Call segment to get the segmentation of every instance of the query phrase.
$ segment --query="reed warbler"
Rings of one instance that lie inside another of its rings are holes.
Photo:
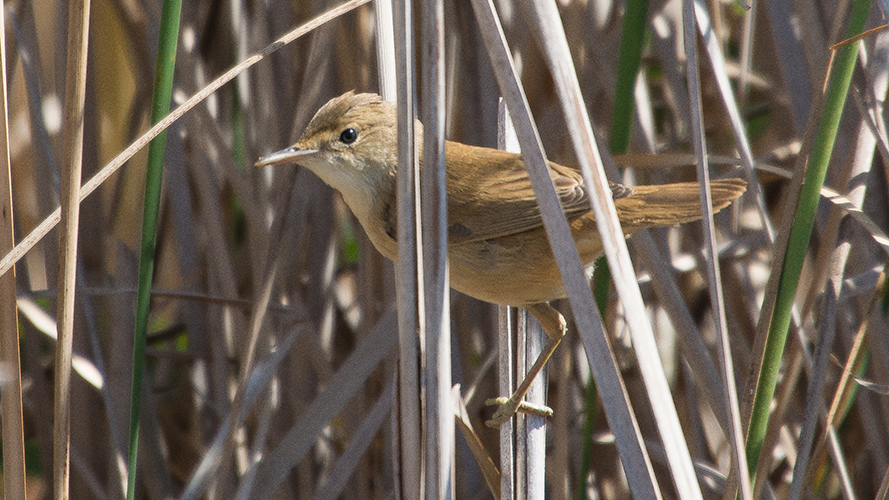
[[[509,419],[518,410],[550,414],[549,408],[530,405],[522,401],[535,376],[540,372],[566,332],[565,318],[548,303],[567,296],[542,223],[540,210],[521,154],[447,141],[445,146],[448,219],[448,255],[451,286],[462,293],[492,303],[526,307],[538,320],[549,338],[541,354],[513,396],[488,401],[500,406],[487,425],[497,426]],[[303,165],[340,193],[376,247],[387,259],[397,260],[397,215],[396,200],[397,138],[395,107],[374,94],[348,92],[327,102],[313,117],[301,138],[290,147],[261,158],[255,166],[291,163]],[[612,182],[610,187],[621,226],[626,236],[645,227],[670,226],[701,219],[698,183],[689,182],[660,185],[629,187]],[[577,170],[549,162],[549,172],[571,229],[582,263],[589,268],[604,252],[582,177]],[[711,186],[714,211],[725,208],[746,190],[746,182],[737,178],[712,181]],[[422,144],[422,126],[417,126],[417,141]]]

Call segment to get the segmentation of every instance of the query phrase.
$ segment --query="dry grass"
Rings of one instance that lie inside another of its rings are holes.
[[[148,346],[146,391],[142,406],[137,498],[245,498],[264,490],[273,498],[392,498],[399,483],[395,476],[397,334],[393,266],[375,251],[340,198],[309,172],[292,166],[253,170],[257,157],[292,143],[320,105],[347,90],[379,91],[373,8],[367,4],[324,25],[254,65],[170,126]],[[799,328],[791,327],[758,481],[773,498],[788,498],[796,463],[807,464],[806,489],[817,498],[842,498],[844,487],[858,498],[874,498],[889,478],[889,323],[874,294],[887,252],[889,157],[881,104],[886,98],[889,35],[885,30],[863,39],[866,65],[856,69],[797,295]],[[738,145],[714,70],[729,76],[763,190],[766,212],[780,242],[793,188],[787,177],[807,153],[806,131],[815,124],[830,56],[846,15],[831,3],[760,2],[751,19],[736,3],[711,2],[707,5],[727,64],[714,69],[699,43],[704,130],[710,155],[736,158]],[[81,204],[71,395],[70,498],[121,498],[124,490],[134,306],[145,155],[141,151]],[[690,454],[698,466],[704,498],[722,498],[733,457],[719,378],[718,340],[709,299],[701,226],[689,224],[633,237],[630,248]],[[67,2],[7,2],[9,135],[15,232],[19,242],[60,205]],[[83,177],[86,181],[148,129],[159,2],[93,1],[86,94]],[[29,499],[49,498],[53,467],[53,369],[59,233],[49,232],[16,264]],[[339,1],[302,2],[184,2],[173,106],[179,105],[231,67]],[[545,440],[547,498],[568,498],[584,483],[590,498],[626,498],[630,492],[600,404],[596,408],[591,470],[580,471],[588,363],[578,336],[571,332],[549,364],[546,401],[555,410]],[[749,194],[716,218],[727,325],[745,426],[762,304],[776,253]],[[651,4],[631,152],[692,153],[692,129],[682,36],[681,1]],[[447,138],[478,145],[497,145],[498,88],[470,2],[444,2]],[[452,369],[463,399],[461,431],[470,424],[478,436],[472,451],[484,450],[499,464],[498,434],[482,424],[492,411],[482,403],[497,394],[497,308],[451,293]],[[588,111],[598,133],[609,136],[622,14],[607,1],[557,2]],[[563,164],[578,164],[546,60],[517,4],[504,1],[497,8],[548,157]],[[676,496],[620,303],[614,295],[605,322],[664,498]],[[461,433],[456,434],[456,498],[490,498],[491,467],[481,468]],[[692,166],[629,168],[621,174],[630,185],[696,179]],[[742,175],[731,160],[713,166],[712,176]],[[867,353],[843,374],[851,352]],[[834,191],[847,198],[845,204],[825,201]],[[836,434],[824,435],[829,417]]]

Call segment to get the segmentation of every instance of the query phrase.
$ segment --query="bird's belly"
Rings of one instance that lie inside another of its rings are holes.
[[[520,306],[549,301],[566,297],[565,289],[557,266],[544,230],[540,229],[495,239],[451,245],[449,249],[450,281],[453,288],[468,295],[488,302]],[[592,244],[585,238],[579,238],[575,235],[583,266],[590,267],[601,252],[597,237]]]

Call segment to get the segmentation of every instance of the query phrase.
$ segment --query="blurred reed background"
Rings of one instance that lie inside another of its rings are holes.
[[[273,498],[394,498],[399,483],[393,472],[395,341],[393,266],[375,251],[338,195],[310,173],[295,166],[253,169],[256,158],[294,142],[319,106],[348,90],[379,91],[373,6],[367,4],[340,16],[271,55],[197,105],[169,128],[141,417],[137,498],[249,498],[258,484],[275,491]],[[816,498],[886,498],[889,474],[889,323],[879,302],[887,243],[889,154],[882,104],[887,91],[889,32],[864,37],[822,194],[839,193],[849,199],[820,202],[795,301],[802,330],[791,326],[762,459],[757,483],[773,498],[789,498],[795,465],[803,463],[804,489]],[[832,44],[842,40],[850,2],[783,2],[768,0],[747,11],[736,1],[705,2],[726,65],[711,65],[699,43],[703,124],[715,176],[737,175],[738,145],[715,73],[729,77],[763,189],[768,216],[781,242],[793,189],[787,177],[804,164],[821,111]],[[81,204],[71,407],[71,498],[121,498],[125,490],[136,284],[146,155],[141,151]],[[682,1],[653,0],[647,10],[640,70],[634,89],[617,87],[624,4],[605,0],[559,0],[558,5],[587,107],[598,133],[608,139],[618,93],[636,98],[630,153],[692,153],[692,126],[682,33]],[[678,287],[667,291],[651,278],[650,253],[630,245],[644,297],[705,498],[723,498],[732,457],[726,424],[700,390],[700,358],[719,363],[699,223],[649,232]],[[17,242],[59,206],[68,1],[5,2],[12,195]],[[82,175],[87,180],[149,128],[161,2],[92,0]],[[627,498],[630,493],[600,405],[586,402],[590,368],[572,329],[549,364],[546,402],[556,411],[546,430],[546,489],[548,498]],[[28,499],[51,498],[53,463],[53,366],[58,256],[58,231],[50,231],[16,265]],[[336,5],[338,1],[230,2],[216,0],[183,4],[172,104],[179,105],[225,71],[293,28]],[[754,366],[762,304],[775,301],[766,284],[776,265],[775,251],[749,195],[716,218],[728,327],[744,422],[755,379]],[[496,146],[499,90],[469,1],[445,2],[447,137],[467,144]],[[498,463],[498,433],[482,424],[493,412],[482,403],[496,394],[497,307],[452,293],[453,377],[466,400],[467,416],[487,453]],[[494,1],[549,158],[565,165],[577,164],[548,66],[517,1]],[[618,302],[612,295],[605,321],[665,498],[675,496]],[[477,460],[457,433],[455,498],[492,497]],[[627,184],[696,180],[692,159],[672,168],[640,167],[645,158],[619,160]],[[231,415],[240,413],[245,421],[225,447]],[[867,29],[884,23],[883,4],[871,8]],[[257,335],[250,374],[244,372],[252,331]],[[682,335],[704,338],[704,350],[691,350]],[[268,307],[256,305],[267,286],[271,292]],[[823,433],[829,416],[837,447]],[[231,411],[240,393],[244,410]],[[855,377],[843,383],[846,364]],[[592,442],[582,439],[588,421]]]

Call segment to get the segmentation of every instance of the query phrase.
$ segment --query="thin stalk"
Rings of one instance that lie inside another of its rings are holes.
[[[641,62],[649,0],[629,0],[624,14],[618,61],[617,78],[609,148],[612,154],[620,154],[628,151],[634,112],[634,87]],[[594,426],[593,414],[596,407],[597,392],[592,376],[587,385],[585,397],[585,419],[581,455],[580,475],[575,496],[579,500],[585,498],[585,478],[590,466],[592,451],[592,437]],[[606,317],[607,300],[611,282],[611,274],[606,258],[602,257],[597,260],[593,280],[593,293],[597,307],[602,318]]]
[[[69,6],[68,45],[69,50],[66,67],[64,155],[64,168],[61,181],[61,200],[57,314],[58,328],[58,340],[56,345],[54,387],[54,407],[53,486],[54,498],[67,499],[69,495],[70,471],[70,443],[71,367],[73,352],[73,330],[79,219],[79,191],[81,183],[88,40],[90,1],[73,1]]]
[[[451,403],[451,348],[447,254],[447,214],[445,144],[444,5],[442,0],[426,0],[420,10],[422,61],[420,80],[422,91],[422,119],[424,130],[422,149],[425,168],[420,171],[420,201],[421,225],[418,233],[423,252],[418,267],[424,286],[422,311],[426,318],[421,323],[420,335],[425,335],[426,354],[424,367],[425,385],[425,497],[432,499],[453,499],[455,485],[454,442],[455,438],[454,413]]]
[[[143,216],[134,337],[128,466],[127,499],[133,500],[135,496],[137,453],[144,366],[151,284],[154,270],[154,259],[163,173],[163,163],[166,144],[166,131],[162,131],[149,145]],[[181,0],[165,0],[162,7],[154,92],[152,107],[152,124],[157,123],[170,112],[170,107],[181,11]]]
[[[577,487],[575,495],[575,500],[585,500],[586,496],[587,477],[592,459],[592,439],[595,426],[595,422],[594,415],[596,407],[596,402],[598,395],[594,379],[590,376],[586,389],[585,401],[584,422],[582,434],[583,446],[581,450],[581,457],[580,474],[578,478]]]
[[[399,351],[398,366],[399,388],[397,426],[398,432],[397,467],[399,480],[397,497],[408,500],[423,499],[422,454],[422,418],[419,359],[423,356],[418,336],[423,318],[418,305],[424,302],[423,274],[419,273],[418,222],[421,216],[415,193],[419,183],[418,145],[414,141],[416,86],[414,23],[413,4],[409,0],[394,1],[396,98],[398,113],[398,168],[397,185],[398,225],[397,229],[398,257],[396,272],[398,311]]]
[[[626,5],[619,51],[616,88],[609,148],[613,155],[624,153],[628,150],[634,111],[634,88],[641,61],[642,47],[643,47],[649,0],[629,0]]]
[[[5,498],[26,498],[26,474],[23,423],[21,368],[18,321],[16,303],[16,277],[14,271],[0,277],[0,365],[6,366],[7,380],[3,383],[0,404],[1,423],[3,470],[3,493]],[[0,162],[0,190],[0,252],[6,252],[14,246],[13,206],[7,94],[7,54],[5,34],[5,10],[0,8],[0,114]]]
[[[833,148],[859,49],[858,43],[842,47],[836,53],[821,120],[809,159],[805,178],[790,234],[778,286],[778,291],[764,351],[762,366],[758,380],[746,445],[751,481],[755,480],[755,472],[766,432],[771,401],[774,395],[779,370],[791,318],[791,314],[807,247],[813,228],[815,213]],[[862,31],[871,5],[871,0],[854,0],[846,36],[854,36]]]

